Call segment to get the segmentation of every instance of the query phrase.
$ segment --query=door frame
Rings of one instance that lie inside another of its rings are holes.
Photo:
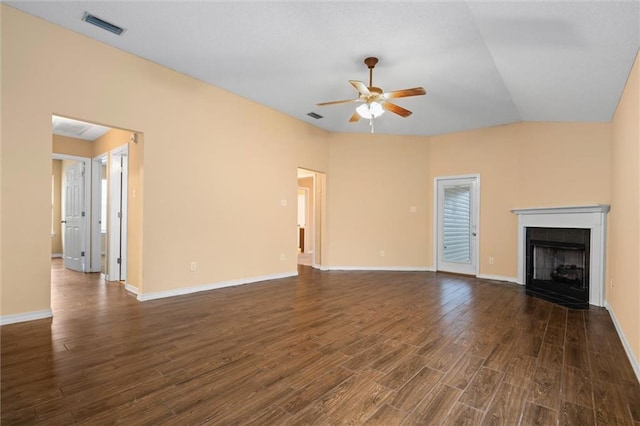
[[[85,214],[85,219],[83,225],[83,231],[82,245],[85,255],[82,264],[82,272],[92,272],[91,265],[91,235],[90,228],[92,214],[91,203],[91,178],[92,162],[90,158],[75,156],[66,154],[52,153],[52,160],[68,160],[84,163],[84,201],[83,206]]]
[[[92,246],[91,255],[91,272],[101,272],[101,257],[102,253],[101,240],[101,227],[99,222],[101,219],[101,203],[102,189],[101,180],[102,182],[101,169],[103,160],[107,160],[107,168],[108,166],[108,153],[104,153],[91,159],[92,168],[91,171],[92,178],[91,199],[92,212],[91,231],[91,242]],[[107,169],[107,180],[108,178],[108,167]]]
[[[475,260],[474,271],[475,276],[479,276],[480,254],[480,250],[479,243],[481,234],[480,229],[480,174],[463,174],[465,175],[439,176],[434,178],[433,201],[434,210],[433,211],[433,260],[434,270],[438,272],[439,236],[439,201],[438,186],[439,182],[448,180],[469,179],[475,179],[475,187],[472,194],[473,212],[473,218],[476,230],[474,241]]]
[[[119,147],[113,149],[109,152],[108,181],[109,194],[108,223],[108,255],[106,279],[109,281],[126,281],[127,275],[127,253],[128,231],[128,163],[129,150],[128,143]],[[115,158],[126,158],[125,165],[121,170],[119,163]],[[122,185],[118,182],[113,177],[122,172]],[[117,220],[117,214],[121,210],[121,224]],[[114,202],[120,198],[121,203]],[[120,259],[120,264],[117,263],[118,259]]]
[[[297,166],[297,180],[301,177],[311,177],[313,183],[312,190],[308,192],[308,197],[313,200],[313,209],[309,209],[307,199],[307,222],[313,222],[313,233],[305,235],[305,245],[308,240],[311,250],[307,252],[312,254],[312,268],[323,270],[328,270],[327,264],[328,252],[325,242],[326,238],[326,173],[301,166]],[[300,176],[300,170],[306,172],[304,176]],[[299,188],[296,184],[296,188]]]
[[[309,205],[309,201],[310,193],[309,188],[299,186],[297,191],[303,191],[304,193],[305,224],[304,229],[304,240],[302,250],[303,253],[313,253],[313,250],[309,251],[309,247],[313,247],[313,241],[314,237],[309,231],[310,216]],[[298,205],[298,215],[299,213],[299,203]],[[315,186],[315,177],[313,180]]]

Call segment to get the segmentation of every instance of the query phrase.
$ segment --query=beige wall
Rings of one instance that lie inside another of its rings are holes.
[[[435,177],[480,174],[480,274],[515,279],[517,272],[517,218],[510,210],[515,208],[610,203],[610,125],[606,123],[520,123],[432,137],[336,134],[330,135],[329,214],[330,266],[410,266],[433,268],[433,186]],[[417,213],[409,213],[411,206],[417,206]],[[488,257],[494,257],[494,264],[489,264]]]
[[[612,122],[612,170],[611,191],[612,205],[609,217],[609,236],[607,274],[607,289],[606,298],[612,309],[637,360],[640,360],[640,262],[640,186],[640,58],[636,57],[635,63],[626,85],[625,89]]]
[[[52,160],[53,193],[52,222],[52,232],[53,234],[51,240],[51,254],[62,254],[63,250],[62,246],[61,223],[61,204],[62,174],[62,160]]]
[[[47,310],[50,305],[50,238],[51,114],[142,132],[145,140],[129,155],[140,157],[138,197],[139,206],[138,235],[130,235],[139,249],[132,250],[140,265],[135,284],[148,293],[250,277],[296,272],[296,167],[328,171],[327,132],[201,82],[25,14],[2,3],[1,21],[2,64],[1,73],[2,118],[1,141],[2,222],[1,226],[2,246],[13,250],[2,250],[1,315]],[[189,262],[198,261],[198,271],[189,272]],[[28,227],[32,230],[27,235],[19,230]],[[282,252],[287,260],[279,260]]]
[[[519,158],[519,207],[577,205],[582,205],[595,202],[610,203],[610,171],[611,127],[609,123],[522,123],[523,137],[520,145]]]
[[[516,227],[517,221],[510,209],[518,207],[518,155],[522,129],[522,125],[510,125],[432,137],[431,142],[431,155],[428,194],[429,205],[433,205],[433,182],[436,177],[476,174],[480,174],[480,213],[479,240],[480,252],[478,257],[481,274],[485,274],[508,277],[515,277],[517,273]],[[433,258],[432,215],[430,215],[428,246],[429,250],[429,265],[434,266]],[[489,265],[487,260],[489,256],[493,256],[496,263]]]
[[[52,143],[52,151],[53,153],[69,155],[87,158],[91,158],[93,155],[93,142],[77,138],[58,135],[51,135]]]
[[[316,218],[315,225],[315,232],[314,263],[317,265],[327,265],[326,259],[328,258],[328,237],[327,214],[327,207],[326,174],[315,172],[315,180],[316,190],[314,198],[315,204],[315,214]]]
[[[114,149],[124,145],[128,145],[130,150],[135,144],[131,142],[131,137],[134,132],[120,129],[112,129],[91,143],[92,145],[92,151],[91,156],[94,157],[107,153]]]
[[[431,143],[430,181],[436,177],[469,174],[480,174],[480,274],[514,278],[517,274],[517,218],[510,210],[516,208],[579,205],[610,202],[610,125],[606,123],[521,123],[433,137]],[[433,265],[431,232],[428,245],[430,249],[429,264]],[[433,186],[429,186],[429,200],[432,200]],[[494,264],[489,264],[488,257],[494,257]]]
[[[427,196],[431,183],[429,179],[429,137],[417,137],[362,134],[331,134],[329,138],[330,144],[330,168],[327,177],[328,241],[328,264],[335,267],[343,266],[363,266],[378,267],[391,266],[406,267],[425,266],[430,264],[426,242],[430,233],[428,218],[431,205]],[[410,213],[410,206],[416,206],[416,213]],[[384,257],[380,256],[380,251],[386,252]]]

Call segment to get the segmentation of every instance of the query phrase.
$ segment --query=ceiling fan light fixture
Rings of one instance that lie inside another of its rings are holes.
[[[372,102],[363,104],[356,108],[357,113],[363,118],[368,119],[376,118],[380,116],[385,112],[380,103],[376,102]]]

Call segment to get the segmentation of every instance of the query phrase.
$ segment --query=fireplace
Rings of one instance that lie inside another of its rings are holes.
[[[526,285],[526,271],[528,262],[527,253],[529,245],[527,241],[527,231],[531,228],[560,228],[565,230],[588,230],[589,234],[580,241],[560,240],[537,234],[532,239],[536,241],[545,241],[549,243],[546,248],[558,250],[558,243],[565,243],[564,261],[557,260],[558,266],[564,265],[564,267],[556,271],[556,276],[565,281],[564,285],[576,285],[578,263],[571,260],[571,255],[567,256],[567,252],[576,248],[572,244],[585,244],[583,279],[588,279],[588,305],[605,306],[605,261],[606,219],[610,206],[601,204],[591,205],[551,207],[513,209],[518,218],[518,274],[515,282]],[[576,270],[572,270],[572,265],[576,265]]]
[[[590,236],[590,229],[526,227],[526,293],[535,296],[543,298],[570,308],[581,309],[587,309],[589,304]]]

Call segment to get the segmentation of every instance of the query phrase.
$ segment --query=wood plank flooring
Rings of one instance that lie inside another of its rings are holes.
[[[116,283],[105,283],[96,275],[66,271],[58,259],[52,266],[53,319],[1,326],[1,421],[3,425],[34,424],[176,424],[267,425],[338,424],[423,425],[440,424],[499,425],[610,424],[640,426],[640,387],[605,309],[571,310],[526,295],[520,286],[450,275],[421,272],[322,272],[300,265],[301,276],[141,303]]]

